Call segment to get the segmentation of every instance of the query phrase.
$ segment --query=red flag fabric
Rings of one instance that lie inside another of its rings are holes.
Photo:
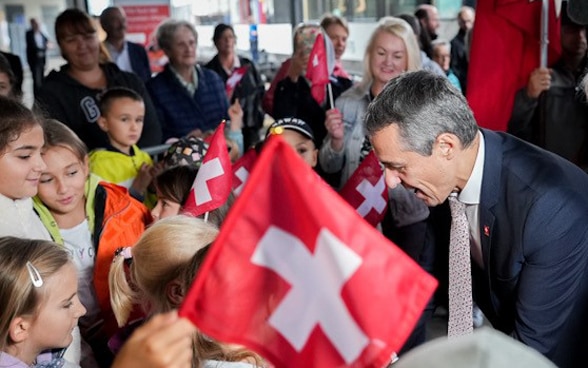
[[[227,200],[230,194],[232,187],[232,176],[231,163],[228,152],[224,132],[226,123],[223,121],[217,128],[211,138],[209,148],[204,157],[185,205],[182,212],[197,216],[222,206]]]
[[[376,156],[373,149],[365,158],[351,176],[339,193],[366,221],[375,226],[382,221],[385,215],[388,204],[388,190],[384,179],[384,173]]]
[[[257,151],[253,148],[246,151],[244,155],[237,160],[232,166],[233,176],[233,191],[236,196],[240,195],[257,159]]]
[[[236,87],[242,79],[249,69],[249,65],[244,65],[234,70],[225,83],[226,94],[230,100],[233,95],[234,91]]]
[[[320,105],[324,103],[326,95],[326,86],[329,82],[329,70],[327,52],[324,35],[321,31],[317,36],[309,56],[306,72],[306,78],[311,82],[311,93],[313,97]]]
[[[417,264],[366,222],[303,161],[278,135],[271,138],[261,154],[247,185],[235,203],[225,222],[180,310],[180,315],[188,317],[207,335],[224,342],[241,344],[259,353],[278,367],[383,367],[390,359],[392,352],[399,350],[409,335],[436,286],[436,280],[420,268]]]
[[[476,10],[476,16],[471,47],[468,75],[467,98],[479,125],[489,129],[505,131],[512,112],[514,98],[517,91],[526,85],[531,72],[539,66],[540,55],[541,1],[517,0],[478,0]],[[556,1],[550,0],[549,11],[549,65],[556,61],[560,53],[559,20],[556,16]]]

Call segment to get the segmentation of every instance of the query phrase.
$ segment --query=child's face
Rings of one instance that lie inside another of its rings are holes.
[[[313,168],[317,165],[317,157],[318,151],[315,147],[314,142],[310,139],[295,131],[290,129],[284,129],[282,133],[281,132],[281,137],[297,152],[299,156]]]
[[[160,195],[160,193],[157,193],[158,197],[158,200],[155,207],[151,210],[151,214],[154,220],[155,221],[179,214],[181,208],[181,204],[165,198]]]
[[[44,151],[43,157],[47,167],[42,173],[38,189],[38,196],[51,211],[60,215],[66,215],[78,210],[83,210],[85,206],[85,198],[84,194],[85,184],[88,174],[88,169],[87,160],[83,162],[69,149],[62,147],[52,147]]]
[[[78,319],[86,313],[86,310],[80,302],[77,293],[78,284],[77,271],[74,265],[70,262],[68,262],[52,275],[44,279],[43,289],[44,293],[36,315],[31,317],[29,337],[30,339],[31,347],[40,351],[52,348],[63,348],[68,346],[72,341],[72,331],[77,325]]]
[[[13,200],[31,197],[37,194],[37,188],[42,171],[47,168],[41,156],[41,149],[44,143],[43,131],[40,125],[34,125],[33,127],[22,132],[17,140],[10,142],[0,154],[0,193]]]
[[[8,74],[4,73],[5,72],[0,72],[0,95],[7,97],[11,97],[12,92],[12,88]]]
[[[136,101],[130,98],[120,98],[112,101],[109,110],[105,115],[101,116],[98,122],[102,130],[108,134],[111,145],[123,152],[128,153],[129,148],[138,142],[141,136],[143,125],[145,108],[143,101]]]

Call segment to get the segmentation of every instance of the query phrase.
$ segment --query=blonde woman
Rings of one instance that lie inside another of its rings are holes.
[[[363,118],[368,104],[381,92],[388,81],[406,71],[412,71],[420,69],[420,51],[417,40],[410,26],[402,19],[391,17],[386,17],[381,19],[377,27],[372,34],[365,52],[363,78],[361,82],[344,93],[335,101],[336,108],[328,110],[325,124],[328,134],[320,150],[319,161],[323,170],[328,173],[334,173],[342,170],[341,186],[345,183],[359,165],[362,146],[366,136],[363,127]]]

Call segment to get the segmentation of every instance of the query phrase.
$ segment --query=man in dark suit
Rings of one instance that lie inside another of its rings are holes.
[[[46,61],[46,54],[48,42],[48,38],[41,32],[39,24],[35,18],[31,18],[30,21],[31,28],[26,33],[26,47],[27,61],[32,74],[33,82],[33,91],[35,96],[42,85]]]
[[[100,14],[100,23],[107,35],[104,44],[109,53],[112,60],[121,70],[135,73],[144,82],[148,81],[151,76],[151,71],[147,53],[142,45],[125,40],[126,32],[126,16],[122,8],[118,7],[108,7]]]
[[[415,190],[416,196],[432,207],[444,204],[451,193],[456,193],[458,202],[464,204],[469,230],[469,240],[472,278],[473,298],[495,328],[537,350],[561,367],[587,366],[583,357],[588,347],[588,175],[564,159],[506,134],[479,129],[463,95],[452,87],[447,79],[424,71],[405,74],[391,81],[369,107],[366,116],[366,130],[378,157],[385,167],[387,184],[392,187],[400,184]]]

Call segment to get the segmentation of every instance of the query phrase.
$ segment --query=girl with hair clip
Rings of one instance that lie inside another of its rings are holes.
[[[1,237],[0,242],[0,320],[0,367],[24,368],[29,367],[72,367],[63,358],[63,352],[72,342],[72,332],[77,325],[78,319],[87,311],[78,299],[76,269],[65,250],[48,241],[23,239],[12,237]]]
[[[33,209],[33,202],[31,198],[37,194],[39,180],[42,172],[47,167],[41,156],[41,151],[44,141],[42,123],[32,112],[18,101],[0,96],[0,110],[2,114],[0,118],[0,178],[0,236],[13,236],[21,238],[28,238],[50,240],[50,236]],[[73,333],[74,341],[70,346],[65,355],[65,359],[73,364],[78,364],[80,360],[80,340],[79,329],[76,328]]]
[[[72,260],[78,270],[80,299],[88,311],[87,315],[79,321],[84,339],[94,348],[96,358],[105,359],[100,365],[109,365],[106,343],[107,339],[116,329],[116,322],[112,317],[107,277],[116,248],[133,245],[151,221],[151,217],[146,207],[141,203],[132,198],[124,188],[103,181],[98,177],[89,173],[87,147],[70,128],[55,120],[47,120],[45,124],[43,157],[46,164],[40,175],[38,194],[34,199],[34,206],[41,219],[54,241],[64,247],[72,256]]]
[[[111,301],[113,310],[120,327],[128,322],[130,312],[136,304],[140,305],[148,316],[158,313],[163,313],[179,307],[191,282],[186,280],[186,269],[195,256],[204,257],[205,250],[216,238],[218,231],[216,227],[197,218],[185,216],[173,216],[157,222],[147,229],[141,238],[133,248],[126,248],[122,250],[113,262],[109,276],[109,283],[111,291]],[[195,346],[194,367],[208,367],[205,361],[211,356],[201,354],[199,343],[201,339],[195,338],[194,342]],[[127,258],[132,258],[128,275],[125,271],[125,262]],[[231,354],[227,353],[223,355],[217,355],[213,358],[229,359]],[[110,347],[116,348],[117,341],[113,340]],[[220,365],[212,365],[216,367],[224,367],[224,363]],[[230,347],[226,346],[227,351],[231,351]]]

